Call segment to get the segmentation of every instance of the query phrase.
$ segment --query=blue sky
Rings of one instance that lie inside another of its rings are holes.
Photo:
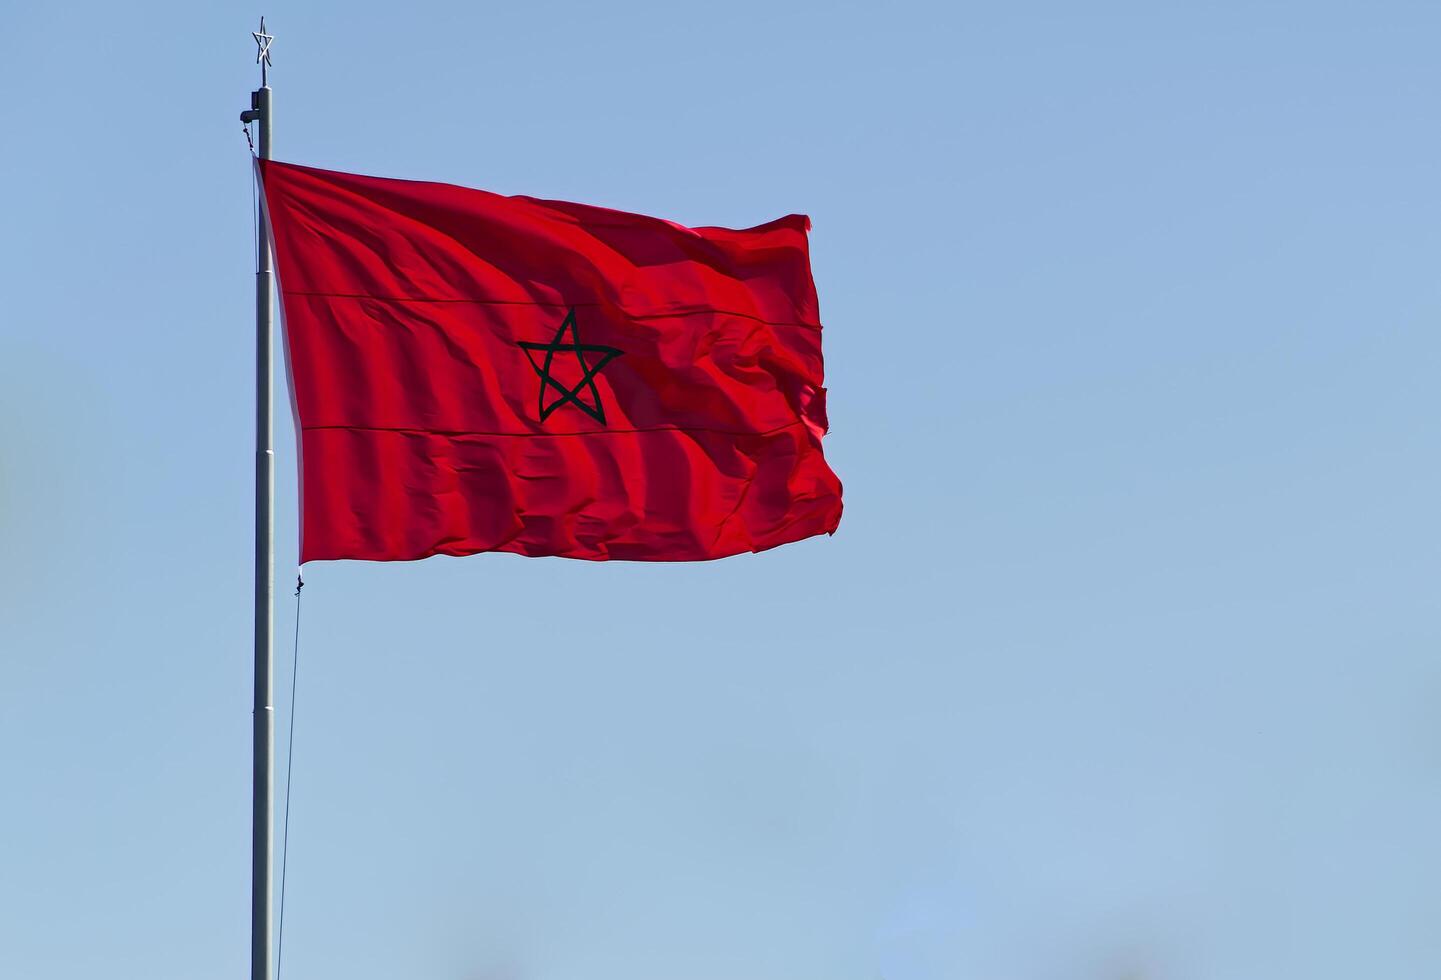
[[[277,157],[298,163],[596,203],[698,224],[750,225],[794,210],[811,214],[831,392],[827,456],[846,484],[847,513],[837,536],[707,565],[602,565],[494,556],[394,565],[325,563],[306,570],[284,977],[701,980],[1188,980],[1432,978],[1441,970],[1441,667],[1438,663],[1438,402],[1438,8],[1422,4],[407,4],[356,2],[272,7]],[[243,977],[248,961],[252,277],[249,164],[237,113],[249,103],[258,8],[180,3],[22,7],[8,11],[0,339],[0,757],[8,782],[0,817],[0,974],[25,978]],[[279,582],[293,577],[295,522],[293,436],[278,404]],[[294,602],[284,590],[277,607],[279,722],[285,729]]]

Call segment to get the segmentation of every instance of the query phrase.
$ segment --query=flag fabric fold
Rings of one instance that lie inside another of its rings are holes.
[[[597,207],[500,195],[448,185],[359,176],[270,161],[258,162],[278,272],[290,384],[300,440],[302,559],[402,560],[493,551],[587,559],[701,560],[761,550],[837,529],[842,487],[821,453],[827,424],[818,304],[810,269],[806,218],[795,214],[751,229],[695,228]]]

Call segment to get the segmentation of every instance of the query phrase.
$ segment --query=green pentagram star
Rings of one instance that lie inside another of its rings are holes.
[[[610,346],[582,344],[579,340],[575,310],[572,306],[549,344],[522,341],[517,344],[525,351],[529,363],[540,379],[538,406],[540,419],[543,423],[550,415],[565,404],[573,404],[600,423],[606,425],[603,405],[594,378],[599,371],[624,352]],[[557,353],[573,353],[581,370],[581,379],[573,386],[568,387],[552,376],[551,369]],[[589,404],[580,397],[582,389],[588,389],[590,397]],[[547,405],[547,389],[552,389],[558,393]],[[592,363],[587,361],[586,354],[598,355],[598,359]],[[568,329],[571,335],[571,343],[563,342]],[[536,355],[544,353],[543,360],[538,364]]]

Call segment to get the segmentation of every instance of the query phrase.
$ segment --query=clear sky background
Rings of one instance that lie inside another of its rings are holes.
[[[794,210],[811,214],[831,392],[827,455],[846,485],[840,533],[755,556],[685,566],[479,558],[311,566],[305,591],[283,978],[484,980],[1430,980],[1441,974],[1440,366],[1441,7],[1419,3],[361,3],[271,6],[278,159],[594,203],[698,224],[751,225]],[[6,5],[0,290],[0,976],[38,980],[238,978],[248,969],[252,340],[251,183],[239,115],[256,83],[253,5],[188,3]],[[294,444],[284,401],[278,402],[278,733],[287,723],[295,527]]]

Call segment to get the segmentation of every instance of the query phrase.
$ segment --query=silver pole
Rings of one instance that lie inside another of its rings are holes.
[[[273,277],[268,224],[262,196],[257,218],[258,238],[256,285],[256,352],[254,610],[253,789],[252,842],[251,980],[270,980],[272,969],[271,873],[273,850],[273,704],[274,464],[272,415],[273,379]],[[266,84],[252,94],[252,108],[241,120],[258,122],[259,134],[258,156],[263,160],[271,159],[272,91]]]

